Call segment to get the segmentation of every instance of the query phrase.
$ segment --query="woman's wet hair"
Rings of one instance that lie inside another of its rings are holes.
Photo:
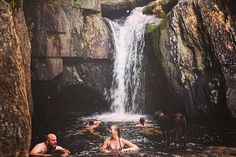
[[[119,127],[117,127],[117,134],[120,139],[121,136],[121,132]]]

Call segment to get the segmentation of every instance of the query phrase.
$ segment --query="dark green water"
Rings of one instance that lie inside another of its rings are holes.
[[[234,129],[195,125],[188,125],[186,129],[187,143],[186,149],[172,139],[171,146],[168,148],[164,147],[163,142],[161,137],[161,133],[157,126],[154,125],[154,128],[145,129],[143,128],[137,128],[133,127],[136,123],[131,121],[127,122],[115,122],[119,124],[122,132],[122,137],[129,140],[134,143],[138,145],[141,149],[138,154],[125,154],[119,156],[124,156],[130,157],[135,156],[147,157],[158,156],[193,156],[191,155],[199,156],[204,154],[204,149],[208,146],[236,146],[236,130]],[[101,153],[99,149],[100,146],[106,137],[109,136],[108,127],[111,124],[116,123],[114,122],[103,122],[100,127],[96,129],[94,134],[87,132],[82,132],[86,118],[79,114],[74,113],[69,116],[65,116],[57,117],[34,119],[33,126],[33,136],[32,145],[42,141],[42,136],[50,132],[55,133],[58,138],[58,145],[65,147],[71,151],[71,156],[118,156],[120,155],[106,155]]]

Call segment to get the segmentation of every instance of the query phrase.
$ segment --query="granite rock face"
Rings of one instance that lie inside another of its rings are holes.
[[[189,117],[198,117],[207,116],[212,118],[217,117],[226,117],[230,115],[236,117],[235,108],[235,76],[236,72],[235,67],[236,63],[235,30],[235,16],[226,4],[219,1],[190,0],[192,1],[181,1],[171,10],[169,14],[155,30],[157,34],[153,39],[153,45],[155,48],[155,53],[161,62],[164,73],[168,79],[168,87],[174,91],[175,98],[179,101],[175,102],[181,104],[185,109]]]
[[[24,7],[26,19],[30,34],[32,46],[32,75],[33,87],[35,98],[40,98],[35,101],[35,105],[42,104],[43,101],[45,105],[52,102],[48,100],[48,97],[58,97],[56,96],[49,96],[52,95],[56,95],[68,88],[77,86],[94,89],[101,97],[105,89],[110,87],[112,76],[113,45],[110,33],[104,19],[101,15],[101,9],[100,0],[79,0],[75,1],[71,0],[41,0],[37,1],[25,0],[24,3],[25,3]],[[40,91],[44,91],[43,86],[45,85],[48,95],[43,96],[44,94],[39,95],[35,88],[40,88]],[[54,88],[48,89],[47,87],[49,83],[55,84]],[[77,93],[81,92],[79,87]]]
[[[118,18],[123,16],[124,15],[128,14],[130,11],[131,10],[136,7],[145,5],[154,0],[115,0],[117,1],[111,0],[101,0],[101,4],[102,12],[103,16],[111,18]]]
[[[28,33],[26,25],[22,8],[22,1],[10,1],[0,0],[0,26],[1,24],[0,31],[0,72],[0,126],[0,156],[22,156],[20,157],[28,156],[29,146],[30,148],[31,132],[31,123],[30,110],[32,110],[32,99],[31,95],[30,74],[30,42],[28,37]]]
[[[60,75],[62,76],[66,76],[61,74],[65,71],[67,74],[67,70],[66,64],[70,62],[75,66],[79,65],[79,61],[77,62],[74,60],[89,60],[89,62],[97,62],[97,60],[107,60],[109,65],[112,58],[112,45],[109,32],[100,13],[100,1],[67,1],[63,0],[57,1],[47,0],[49,1],[36,1],[38,2],[25,1],[26,5],[25,6],[27,22],[31,34],[32,50],[32,76],[33,80],[43,81],[52,80]],[[70,79],[66,75],[67,79],[73,81],[74,76]],[[61,82],[67,82],[69,86],[71,83],[65,81]],[[89,80],[92,81],[100,81],[96,80]],[[87,80],[81,80],[86,82]],[[62,86],[66,85],[59,85]]]

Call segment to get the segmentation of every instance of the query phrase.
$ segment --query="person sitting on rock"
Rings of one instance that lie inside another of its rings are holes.
[[[38,144],[31,150],[30,155],[31,156],[55,156],[55,154],[59,155],[64,157],[69,156],[70,152],[70,151],[62,147],[57,145],[57,138],[55,134],[54,134],[51,133],[46,136],[45,141]]]

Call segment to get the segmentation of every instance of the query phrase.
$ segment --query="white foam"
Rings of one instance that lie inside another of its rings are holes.
[[[83,118],[86,119],[93,119],[100,120],[104,122],[138,122],[141,116],[142,117],[147,117],[147,115],[135,114],[123,113],[125,114],[113,113],[103,113],[105,114],[98,115],[94,115],[87,117]]]

